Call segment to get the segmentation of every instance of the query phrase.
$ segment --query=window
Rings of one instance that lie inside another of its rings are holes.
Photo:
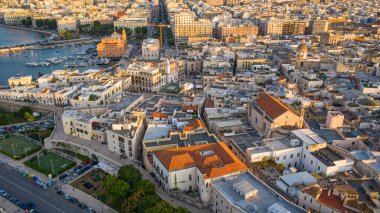
[[[297,153],[297,157],[300,157],[300,153]]]
[[[318,166],[318,171],[320,171],[320,166]]]
[[[192,175],[190,173],[189,177],[189,181],[192,181]]]
[[[313,160],[311,160],[311,165],[313,165]]]
[[[292,154],[291,153],[290,158],[293,158],[294,155]]]
[[[304,153],[304,158],[306,158],[306,155]]]
[[[283,156],[283,160],[286,160],[287,156],[285,156],[287,155]]]

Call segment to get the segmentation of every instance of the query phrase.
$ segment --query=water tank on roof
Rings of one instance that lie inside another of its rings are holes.
[[[294,139],[290,140],[290,145],[293,147],[299,146],[300,144],[300,140],[298,139]]]

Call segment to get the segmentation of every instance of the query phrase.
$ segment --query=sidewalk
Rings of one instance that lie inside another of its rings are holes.
[[[21,213],[25,211],[23,210],[3,197],[0,197],[0,206],[5,212],[10,213],[14,213],[19,212]],[[1,210],[0,212],[2,212]]]
[[[105,204],[93,197],[75,188],[68,184],[61,186],[61,190],[67,194],[71,196],[76,198],[87,205],[88,207],[93,208],[96,212],[111,213],[118,213],[109,207]]]
[[[32,155],[25,158],[21,160],[17,161],[5,155],[1,154],[0,155],[0,160],[7,163],[10,166],[14,168],[18,168],[23,171],[24,171],[29,174],[33,174],[37,176],[38,176],[38,178],[45,182],[49,181],[50,179],[44,174],[32,169],[32,168],[28,167],[22,163],[35,155],[36,153]],[[18,175],[20,175],[19,173]],[[25,178],[27,178],[26,176]]]

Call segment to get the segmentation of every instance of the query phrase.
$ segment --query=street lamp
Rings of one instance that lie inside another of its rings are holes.
[[[15,144],[11,143],[12,144],[13,152],[14,156],[16,156],[14,145]]]
[[[54,170],[52,159],[50,159],[52,168],[53,175],[55,173]]]
[[[26,159],[28,157],[27,152],[28,151],[32,148],[30,147],[26,147],[28,148],[24,148]]]

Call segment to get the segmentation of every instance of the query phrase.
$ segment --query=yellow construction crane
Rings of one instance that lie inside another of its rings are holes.
[[[148,26],[152,26],[159,27],[160,29],[160,44],[162,47],[163,41],[163,27],[170,28],[170,25],[160,23],[158,24],[148,24]]]

